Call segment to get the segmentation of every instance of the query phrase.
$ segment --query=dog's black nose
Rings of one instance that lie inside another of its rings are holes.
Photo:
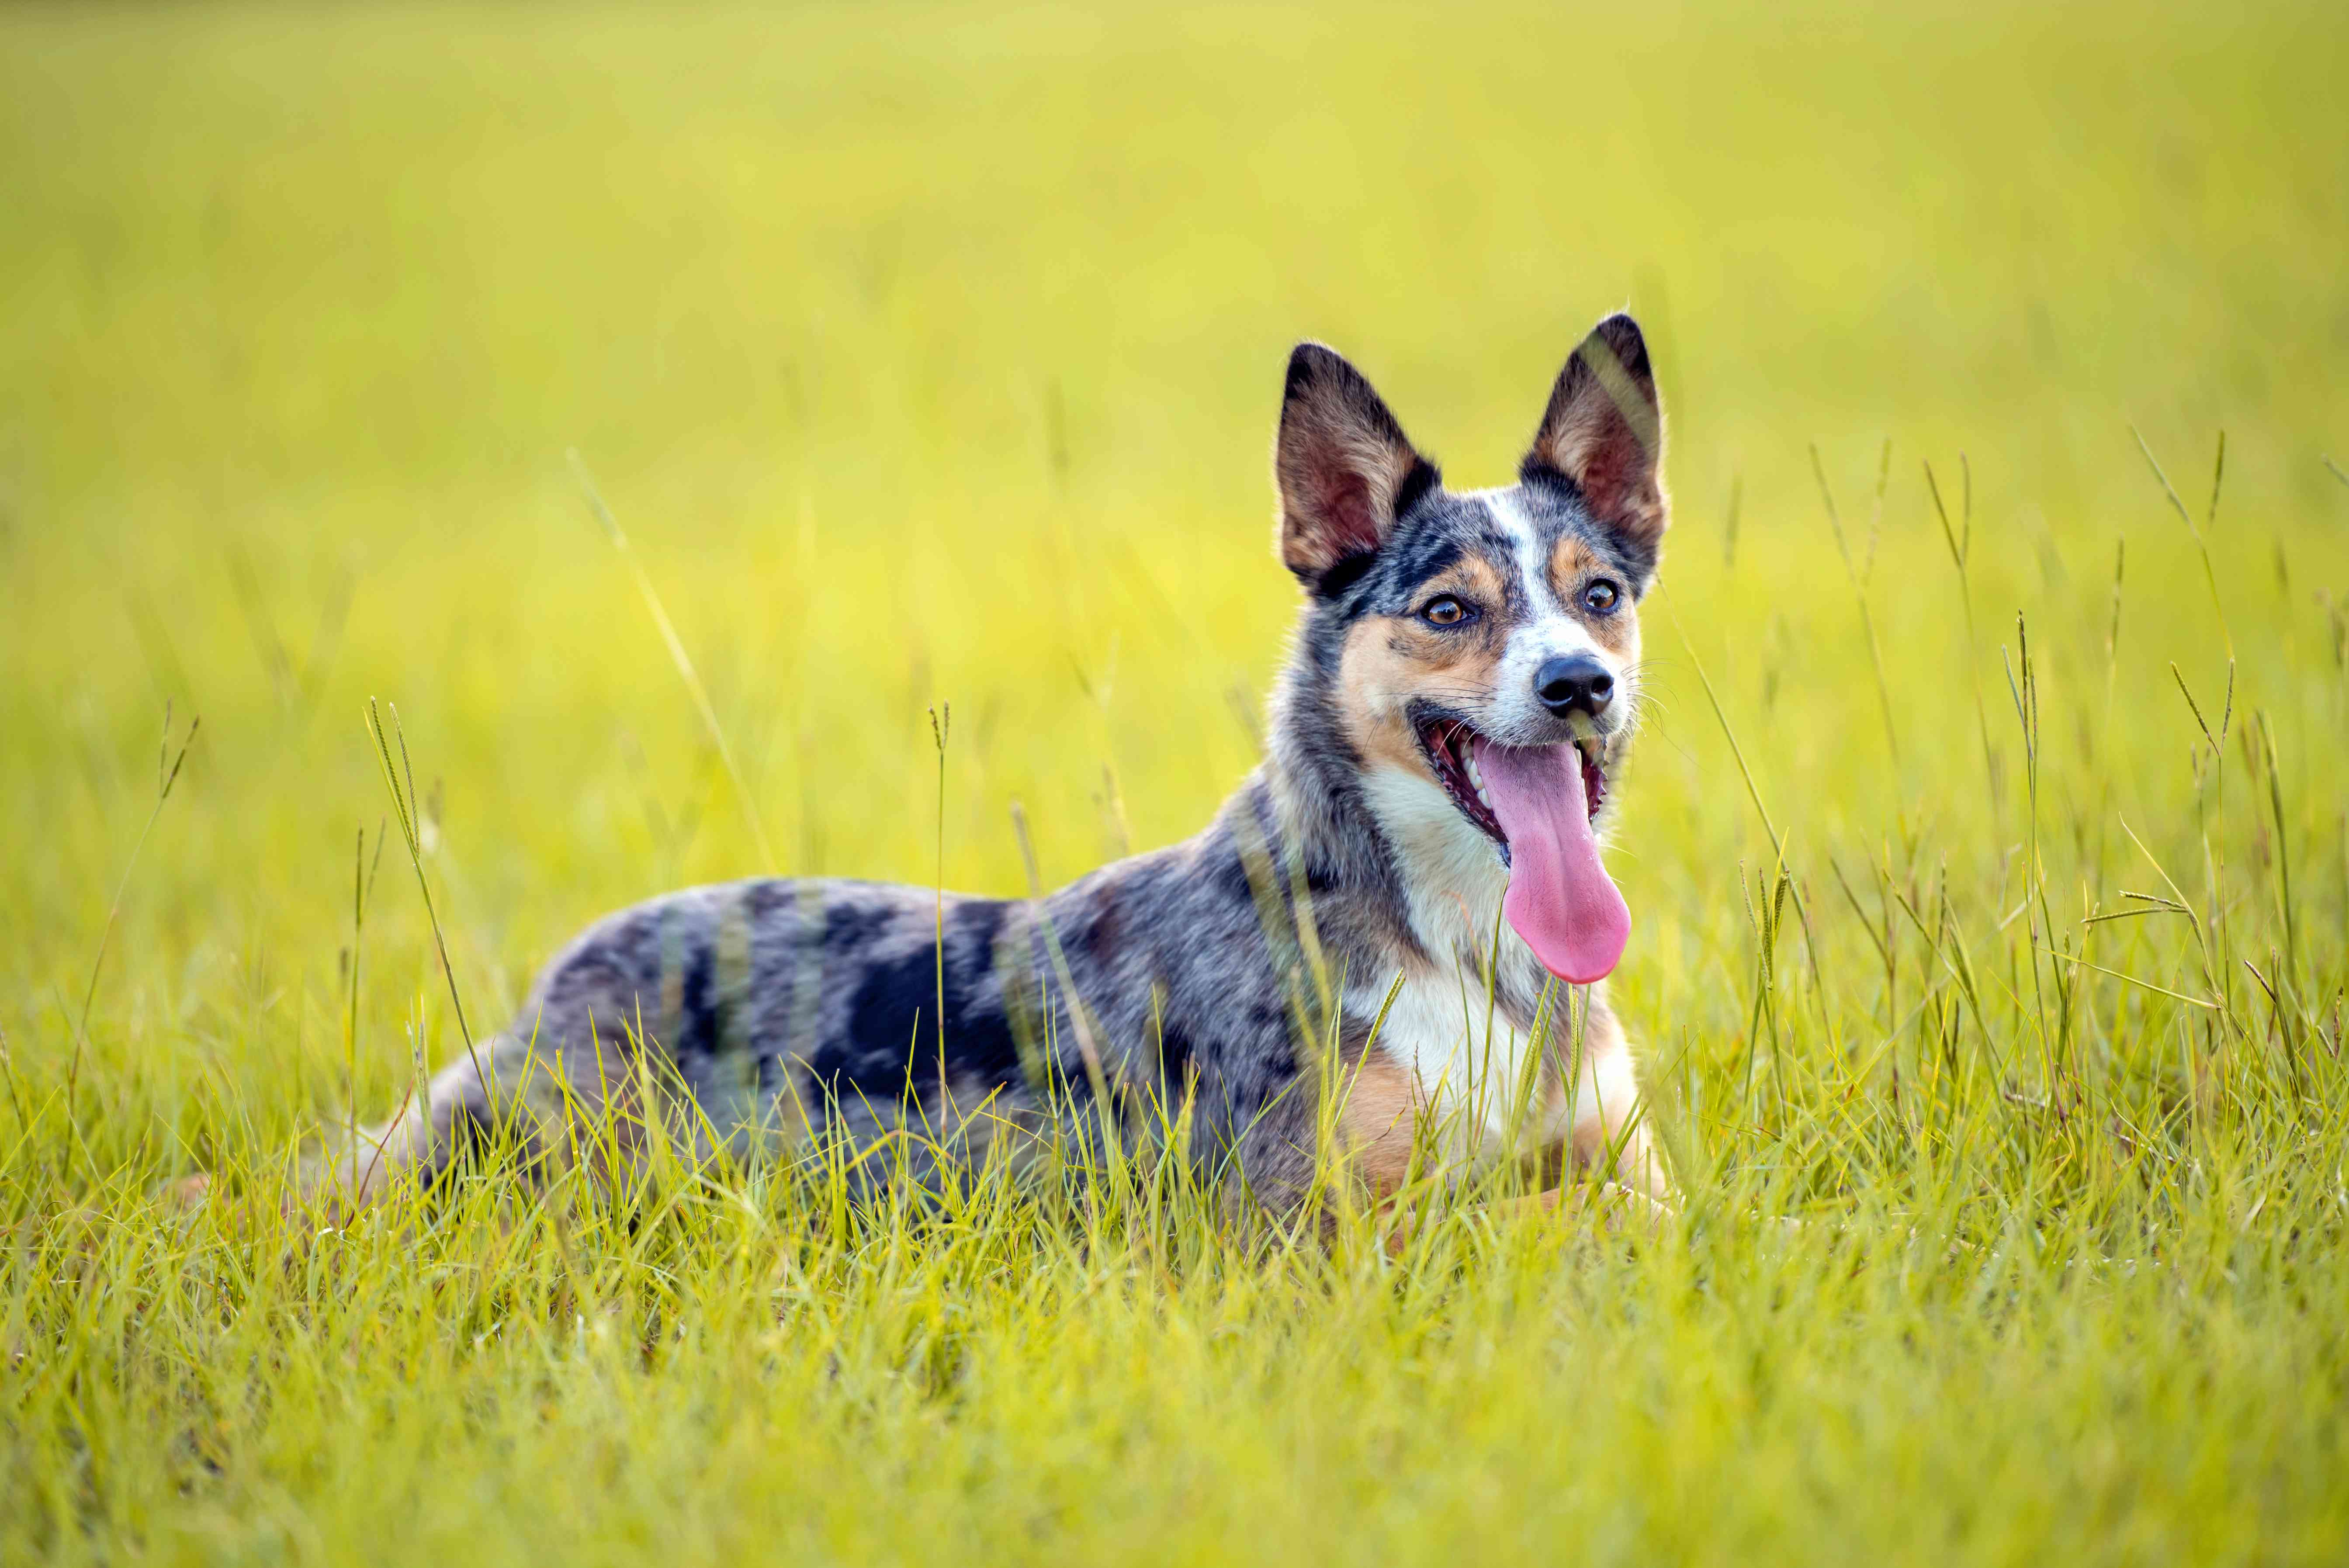
[[[1615,681],[1603,664],[1587,652],[1547,658],[1538,668],[1533,680],[1537,696],[1552,712],[1562,715],[1578,710],[1595,719],[1603,713],[1610,703]]]

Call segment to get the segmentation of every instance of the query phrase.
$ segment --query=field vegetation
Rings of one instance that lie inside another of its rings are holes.
[[[2338,1562],[2349,1548],[2349,25],[2336,5],[1660,5],[1413,9],[13,7],[0,14],[0,1561],[355,1562]],[[1393,1259],[1355,1215],[1326,1249],[1234,1229],[1184,1168],[1135,1152],[1083,1184],[976,1177],[936,1207],[856,1208],[840,1171],[655,1169],[620,1194],[471,1178],[338,1226],[283,1204],[302,1141],[398,1104],[419,1072],[506,1018],[538,965],[593,915],[671,886],[771,870],[1025,892],[1016,806],[1046,881],[1193,831],[1248,767],[1295,592],[1271,558],[1268,443],[1289,343],[1317,335],[1353,356],[1458,484],[1506,478],[1565,353],[1596,317],[1628,304],[1649,328],[1670,416],[1675,524],[1645,620],[1650,708],[1610,859],[1636,925],[1613,990],[1691,1205],[1663,1233],[1620,1240],[1451,1203]],[[192,1212],[158,1196],[197,1170],[218,1181]]]

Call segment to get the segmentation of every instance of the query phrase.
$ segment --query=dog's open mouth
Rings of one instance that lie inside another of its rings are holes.
[[[1618,962],[1629,935],[1629,911],[1601,861],[1592,823],[1605,798],[1606,742],[1596,734],[1549,746],[1507,747],[1495,744],[1462,721],[1441,717],[1418,723],[1418,737],[1436,777],[1461,814],[1495,842],[1510,874],[1502,913],[1545,967],[1560,977],[1580,985],[1604,978]]]
[[[1460,812],[1499,846],[1505,864],[1510,861],[1509,838],[1495,811],[1477,757],[1480,748],[1493,745],[1463,720],[1442,718],[1422,723],[1418,737],[1433,772]],[[1594,820],[1606,799],[1607,739],[1592,734],[1568,742],[1578,754],[1584,797],[1586,820]]]

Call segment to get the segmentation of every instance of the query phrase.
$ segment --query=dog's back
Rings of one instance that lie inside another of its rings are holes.
[[[653,1116],[703,1152],[754,1161],[817,1149],[857,1161],[887,1134],[908,1133],[898,1154],[857,1168],[931,1176],[940,1160],[978,1161],[999,1143],[1019,1154],[1040,1139],[1080,1128],[1106,1106],[1126,1130],[1146,1135],[1188,1113],[1204,1147],[1294,1143],[1278,1099],[1295,1075],[1298,1006],[1310,993],[1267,794],[1259,782],[1193,841],[1112,865],[1040,901],[995,899],[858,881],[763,879],[703,886],[653,899],[598,921],[544,968],[511,1026],[458,1058],[394,1123],[355,1138],[325,1179],[363,1199],[398,1176],[433,1176],[472,1134],[502,1129],[539,1165],[631,1155]],[[1296,1176],[1295,1161],[1254,1160],[1265,1180]],[[1254,851],[1231,825],[1235,812],[1256,819]]]

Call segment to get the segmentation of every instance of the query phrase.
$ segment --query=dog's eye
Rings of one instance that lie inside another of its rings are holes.
[[[1584,592],[1583,599],[1586,605],[1593,614],[1603,614],[1611,613],[1619,600],[1619,588],[1610,581],[1599,580],[1589,584]]]
[[[1470,612],[1461,600],[1450,595],[1444,595],[1433,600],[1422,610],[1422,617],[1434,625],[1446,626],[1459,624],[1469,618]]]

